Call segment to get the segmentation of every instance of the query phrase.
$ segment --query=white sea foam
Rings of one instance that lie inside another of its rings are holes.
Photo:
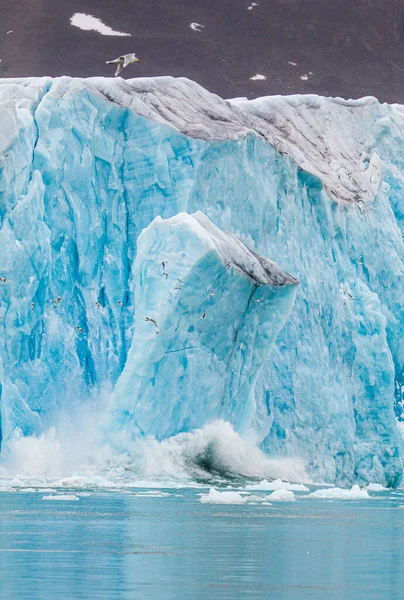
[[[270,458],[252,444],[239,436],[226,421],[216,421],[192,432],[180,434],[160,442],[154,439],[132,440],[126,437],[113,446],[100,436],[90,417],[86,419],[82,417],[75,422],[81,422],[81,428],[73,430],[62,424],[58,429],[53,428],[37,437],[25,437],[17,434],[12,441],[4,445],[0,477],[0,486],[19,488],[51,488],[84,489],[93,488],[104,489],[159,488],[195,486],[195,481],[230,481],[244,478],[283,479],[295,481],[309,481],[301,459]]]
[[[96,31],[102,35],[109,36],[130,36],[131,34],[118,31],[114,30],[110,27],[106,25],[98,18],[88,14],[82,13],[75,13],[70,19],[71,25],[85,31]]]

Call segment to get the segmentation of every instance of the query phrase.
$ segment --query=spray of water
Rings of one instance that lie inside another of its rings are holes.
[[[73,431],[61,423],[60,427],[50,429],[38,437],[24,437],[18,434],[4,447],[0,470],[0,487],[18,486],[127,489],[133,487],[179,487],[218,482],[241,482],[250,479],[281,479],[297,482],[305,482],[309,480],[301,460],[288,458],[270,458],[249,442],[241,438],[226,421],[216,421],[190,433],[183,433],[160,442],[150,438],[129,441],[125,439],[125,452],[115,450],[116,446],[100,439],[98,428],[91,423],[95,420],[90,418],[78,421],[82,424]]]

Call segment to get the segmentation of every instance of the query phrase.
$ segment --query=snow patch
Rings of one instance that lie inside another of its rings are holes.
[[[109,36],[113,36],[130,37],[131,34],[114,30],[110,27],[106,25],[98,18],[88,14],[82,13],[75,13],[70,19],[71,25],[85,31],[96,31],[102,35]]]
[[[254,81],[261,80],[266,80],[266,76],[257,73],[257,74],[251,77],[250,76],[250,80]]]

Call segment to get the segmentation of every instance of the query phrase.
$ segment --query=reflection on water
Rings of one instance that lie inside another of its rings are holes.
[[[404,593],[403,556],[404,510],[399,508],[403,498],[398,494],[354,502],[313,500],[301,497],[294,503],[279,503],[273,506],[249,505],[226,506],[201,504],[196,490],[185,490],[160,497],[105,493],[80,497],[79,502],[43,502],[41,493],[0,493],[0,598],[32,600],[108,598],[121,599],[259,599],[362,599],[392,600],[402,598]]]

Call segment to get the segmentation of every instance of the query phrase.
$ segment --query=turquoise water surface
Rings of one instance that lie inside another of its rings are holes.
[[[404,597],[404,492],[387,492],[365,500],[321,500],[297,495],[297,502],[278,502],[268,506],[260,504],[226,505],[203,504],[199,501],[201,490],[195,489],[165,490],[166,496],[100,492],[80,495],[78,501],[43,501],[44,492],[0,493],[0,599],[48,600],[53,599],[205,599],[345,599],[400,599]]]

